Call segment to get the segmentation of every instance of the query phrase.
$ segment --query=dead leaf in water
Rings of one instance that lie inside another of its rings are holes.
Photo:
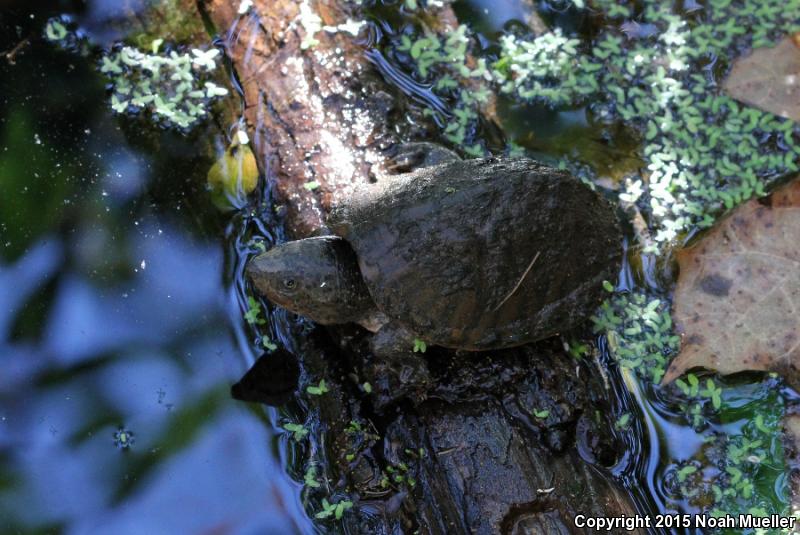
[[[693,367],[702,367],[726,374],[747,370],[774,371],[782,374],[789,384],[800,391],[800,228],[800,180],[796,179],[764,199],[753,199],[742,205],[722,220],[696,244],[677,253],[680,273],[673,301],[673,316],[677,331],[682,337],[680,353],[672,362],[662,382],[668,383]]]
[[[753,51],[750,55],[737,59],[723,85],[729,96],[744,103],[795,121],[800,121],[800,33],[785,38],[773,48],[760,48]]]

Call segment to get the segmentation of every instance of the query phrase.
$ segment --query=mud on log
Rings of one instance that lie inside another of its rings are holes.
[[[605,516],[633,514],[632,503],[577,452],[578,439],[599,466],[616,462],[616,447],[603,431],[610,429],[602,377],[586,363],[577,365],[554,342],[486,355],[458,355],[444,351],[429,351],[430,390],[408,393],[409,400],[380,411],[375,401],[388,390],[403,390],[403,370],[381,371],[390,380],[371,395],[359,393],[354,375],[369,377],[384,364],[371,362],[362,336],[348,327],[327,332],[335,341],[300,340],[306,374],[326,378],[332,389],[317,409],[330,440],[328,461],[362,497],[355,515],[344,516],[352,532],[395,533],[581,533],[571,522],[576,513]],[[240,18],[235,1],[199,0],[201,10],[216,28],[230,29],[226,43],[233,69],[243,89],[246,119],[262,168],[274,185],[276,198],[286,206],[287,229],[294,238],[319,233],[331,204],[381,176],[385,150],[397,142],[391,127],[395,102],[392,91],[370,67],[362,48],[350,34],[319,32],[315,47],[303,48],[304,30],[297,24],[301,3],[294,0],[256,0],[253,14]],[[380,488],[381,464],[399,462],[405,451],[425,451],[416,464],[416,485],[395,495],[369,491]],[[380,439],[353,459],[347,457],[346,422],[375,420]],[[352,2],[322,0],[309,2],[327,27],[358,18]],[[535,418],[535,411],[548,410],[546,418]],[[330,345],[346,349],[332,356]],[[312,181],[319,185],[312,190],[305,185]]]

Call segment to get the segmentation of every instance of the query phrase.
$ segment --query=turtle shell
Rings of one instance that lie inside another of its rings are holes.
[[[509,347],[545,338],[579,323],[602,301],[602,280],[615,280],[621,261],[621,230],[613,207],[595,191],[569,174],[527,159],[511,160],[482,159],[454,162],[399,176],[335,209],[328,220],[332,230],[350,243],[358,257],[360,270],[377,307],[427,342],[447,347],[475,350]]]

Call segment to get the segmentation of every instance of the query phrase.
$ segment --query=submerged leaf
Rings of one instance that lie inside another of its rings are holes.
[[[797,35],[784,38],[775,48],[760,48],[753,51],[749,56],[743,57],[734,62],[732,69],[724,83],[723,87],[731,97],[745,103],[795,121],[800,121],[800,39]]]
[[[673,312],[677,330],[682,336],[681,351],[671,364],[664,377],[663,383],[669,383],[693,367],[703,367],[725,374],[748,370],[780,372],[789,383],[797,389],[800,384],[800,263],[800,180],[795,180],[763,199],[753,199],[742,205],[730,214],[696,244],[678,253],[680,273],[674,299]]]
[[[259,173],[255,157],[249,145],[241,145],[235,141],[213,165],[207,175],[207,182],[212,194],[212,200],[222,210],[239,207],[244,204],[247,195],[253,192],[257,185]]]

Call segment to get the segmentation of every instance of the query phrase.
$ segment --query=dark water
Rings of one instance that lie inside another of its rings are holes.
[[[226,145],[215,129],[201,130],[190,136],[144,131],[144,125],[110,116],[102,80],[87,60],[47,45],[38,38],[47,15],[43,9],[0,13],[0,50],[4,54],[23,42],[12,63],[0,55],[0,533],[285,533],[314,531],[301,503],[301,485],[287,476],[304,462],[274,431],[275,412],[231,400],[229,388],[255,361],[254,342],[241,317],[246,306],[241,274],[250,236],[278,232],[244,212],[233,217],[215,212],[204,186],[210,162],[201,147]],[[616,410],[635,414],[636,432],[625,436],[627,450],[607,476],[628,489],[641,514],[692,508],[665,488],[671,464],[691,458],[702,446],[703,436],[689,427],[665,394],[611,369]],[[614,176],[613,167],[636,167],[638,163],[625,132],[614,138],[616,153],[600,143],[584,109],[556,111],[499,100],[504,135],[543,158],[577,157]],[[508,25],[525,19],[529,12],[522,2],[477,0],[456,3],[458,17],[473,22],[488,42]],[[654,256],[633,256],[618,281],[621,288],[667,294],[671,283]],[[745,381],[730,385],[729,404],[738,408],[715,430],[732,433],[756,411],[769,386]],[[121,37],[106,23],[120,4],[99,1],[78,4],[78,21],[100,43]],[[429,91],[414,85],[374,50],[367,51],[387,79],[408,95],[434,109],[447,105]],[[561,25],[576,24],[566,8],[557,6],[543,12]],[[288,321],[281,312],[272,318],[272,337],[280,342]],[[119,438],[120,429],[134,439],[126,449]]]
[[[0,12],[0,50],[6,52],[28,37],[11,62],[0,56],[0,533],[287,533],[312,531],[299,500],[299,486],[286,477],[268,412],[231,400],[229,389],[255,359],[242,326],[233,238],[226,238],[225,217],[215,213],[204,188],[208,160],[197,160],[197,140],[167,133],[145,136],[135,122],[123,125],[109,113],[102,81],[87,60],[47,45],[38,38],[47,15],[41,11]],[[96,2],[81,10],[89,23],[108,3]],[[120,428],[134,437],[129,448],[114,442]]]

